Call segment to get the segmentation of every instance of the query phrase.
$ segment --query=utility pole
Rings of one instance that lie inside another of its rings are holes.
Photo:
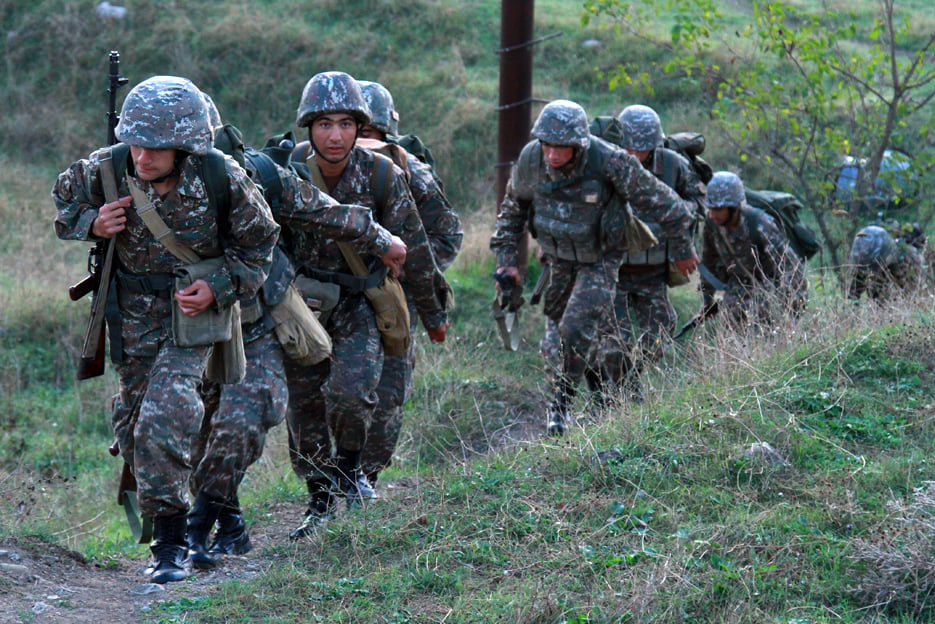
[[[504,196],[512,165],[518,157],[523,146],[528,142],[531,125],[532,84],[532,54],[534,23],[534,0],[501,0],[501,17],[500,64],[497,174],[497,210]],[[526,258],[528,254],[528,237],[523,237],[519,250],[519,269],[522,276],[526,274]]]

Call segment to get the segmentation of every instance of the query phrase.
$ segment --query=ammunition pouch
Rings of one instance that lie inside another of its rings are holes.
[[[228,307],[207,310],[193,317],[186,316],[177,304],[173,304],[172,325],[175,344],[179,347],[188,347],[214,345],[206,370],[208,379],[223,384],[237,383],[244,378],[246,365],[241,325],[240,302],[236,302]],[[213,257],[181,268],[176,271],[175,292],[186,288],[196,281],[216,272],[225,261],[223,257]]]
[[[329,357],[332,351],[332,342],[322,323],[315,315],[307,304],[305,294],[293,283],[287,290],[279,303],[269,308],[269,312],[273,321],[274,331],[286,356],[298,364],[307,365],[317,364]],[[331,309],[338,303],[336,296]],[[310,278],[298,278],[307,280]]]
[[[306,306],[316,314],[318,320],[322,325],[326,324],[332,312],[339,302],[341,293],[341,287],[338,283],[322,281],[308,276],[304,271],[294,279],[294,285],[300,294]]]
[[[386,275],[381,285],[364,291],[374,310],[378,328],[381,333],[385,356],[398,356],[403,355],[408,351],[411,341],[409,309],[404,289],[398,279],[391,275]]]

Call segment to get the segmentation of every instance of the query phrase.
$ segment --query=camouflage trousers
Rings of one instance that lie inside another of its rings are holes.
[[[546,345],[548,354],[558,353],[561,357],[561,378],[572,387],[580,384],[589,366],[589,356],[601,329],[613,315],[613,296],[615,292],[619,262],[612,257],[605,257],[594,264],[586,265],[558,260],[553,261],[551,280],[545,295],[544,313],[555,324],[559,340],[557,351],[554,345],[554,336],[549,339],[552,345]]]
[[[383,368],[384,358],[381,339],[372,308],[363,295],[352,295],[341,300],[329,319],[328,328],[333,344],[332,359],[313,366],[302,366],[287,360],[285,366],[289,395],[289,405],[286,417],[288,425],[291,462],[296,475],[305,480],[323,477],[331,473],[333,447],[352,452],[360,452],[364,447],[377,401],[377,390]]]
[[[374,412],[361,458],[361,467],[366,475],[375,475],[390,465],[400,435],[403,422],[403,406],[410,398],[413,390],[415,358],[415,344],[413,340],[406,354],[399,356],[385,356],[377,392],[378,402]],[[410,330],[413,337],[418,327],[418,315],[412,298],[407,295],[411,322]]]
[[[191,471],[191,449],[204,413],[199,389],[211,347],[178,348],[169,340],[162,340],[154,356],[133,356],[124,354],[122,361],[115,364],[119,379],[120,389],[113,406],[112,424],[122,457],[132,469],[137,481],[140,509],[143,514],[161,516],[187,512],[189,506],[187,498],[188,481]]]
[[[776,324],[786,319],[796,319],[804,309],[807,299],[804,288],[795,293],[789,293],[767,284],[749,285],[735,279],[729,279],[719,305],[719,316],[723,315],[726,322],[736,329],[753,329],[759,331],[768,331]]]
[[[640,265],[639,270],[627,270],[623,267],[619,272],[614,303],[614,314],[602,330],[601,351],[599,355],[607,372],[615,382],[621,382],[631,373],[636,374],[641,368],[644,361],[657,359],[661,355],[664,344],[675,328],[676,314],[668,296],[668,288],[665,282],[667,264],[657,265]],[[633,318],[637,321],[639,330],[638,339],[634,342]],[[615,324],[609,321],[615,319]]]
[[[288,399],[282,349],[272,332],[266,332],[260,337],[245,344],[246,376],[240,383],[228,385],[205,381],[202,390],[205,412],[200,431],[192,450],[193,469],[189,486],[193,494],[205,493],[214,498],[229,500],[236,494],[247,469],[262,456],[267,432],[284,420]]]

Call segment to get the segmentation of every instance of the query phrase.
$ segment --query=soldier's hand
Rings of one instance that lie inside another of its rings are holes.
[[[91,230],[93,235],[99,238],[110,238],[126,228],[126,214],[125,209],[129,208],[132,198],[128,195],[110,203],[106,203],[99,208],[98,215],[93,222]]]
[[[690,276],[697,268],[699,261],[697,254],[693,254],[690,258],[675,260],[675,264],[678,270],[686,277]]]
[[[447,331],[450,326],[450,322],[446,321],[443,325],[432,329],[428,329],[427,332],[429,336],[432,343],[441,343],[445,341]]]
[[[495,276],[497,277],[496,284],[497,293],[501,292],[500,282],[501,276],[509,276],[517,287],[521,284],[521,283],[518,267],[499,267],[495,272]]]
[[[393,235],[391,245],[389,249],[382,258],[383,263],[387,266],[395,277],[399,277],[406,259],[407,247],[400,237]]]
[[[208,309],[215,301],[215,295],[206,281],[200,278],[188,287],[176,293],[175,298],[184,314],[191,317],[194,317]]]

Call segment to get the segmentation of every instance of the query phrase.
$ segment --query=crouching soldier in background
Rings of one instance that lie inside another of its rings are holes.
[[[807,300],[807,284],[803,263],[791,247],[779,224],[769,214],[747,205],[743,183],[737,175],[726,171],[715,172],[707,187],[708,218],[703,231],[702,263],[721,284],[716,286],[702,276],[703,305],[701,314],[707,318],[715,310],[725,314],[730,322],[738,326],[750,324],[768,327],[789,313],[793,318],[804,310]],[[724,291],[723,299],[715,306],[715,295],[720,286]]]
[[[194,318],[232,307],[237,300],[254,297],[266,279],[279,230],[263,197],[241,167],[212,148],[213,135],[202,92],[187,79],[160,75],[137,84],[125,98],[115,136],[129,147],[129,156],[121,166],[111,158],[118,146],[97,151],[60,174],[52,192],[58,212],[54,227],[59,238],[83,240],[111,239],[116,258],[115,311],[108,314],[112,357],[121,385],[113,409],[113,426],[120,452],[137,480],[140,512],[153,517],[152,565],[147,571],[155,584],[182,580],[190,573],[186,529],[188,481],[191,469],[190,450],[205,411],[198,391],[213,345],[180,346],[174,315]],[[229,205],[217,206],[209,198],[203,173],[208,157],[224,168]],[[176,291],[176,278],[185,271],[193,276],[196,265],[179,258],[175,252],[185,250],[212,261],[208,270],[186,287]],[[153,209],[171,236],[158,240],[140,212]],[[103,179],[110,167],[126,172],[116,176],[118,200],[105,200]]]
[[[922,255],[916,247],[898,238],[894,239],[885,228],[875,225],[870,225],[862,229],[856,234],[849,253],[849,269],[851,274],[848,285],[848,298],[857,302],[865,291],[870,299],[881,302],[889,300],[899,292],[909,293],[919,288],[923,282],[924,270]]]

